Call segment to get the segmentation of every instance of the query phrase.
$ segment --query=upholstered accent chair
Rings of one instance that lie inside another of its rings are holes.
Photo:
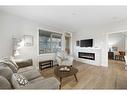
[[[62,65],[72,66],[73,64],[73,57],[71,55],[67,55],[67,53],[65,51],[61,50],[57,51],[57,52],[55,56],[56,61],[59,66]]]

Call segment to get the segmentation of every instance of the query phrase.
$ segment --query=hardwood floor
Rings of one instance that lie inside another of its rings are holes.
[[[78,82],[76,82],[74,76],[66,77],[68,78],[63,78],[62,83],[62,89],[126,89],[127,87],[127,71],[125,70],[124,69],[124,65],[125,63],[121,61],[109,60],[109,67],[101,67],[90,65],[76,61],[74,61],[74,67],[75,67],[80,71],[77,74]],[[43,70],[42,69],[42,74],[44,77],[48,77],[55,76],[54,73],[54,69],[55,67],[51,68]]]

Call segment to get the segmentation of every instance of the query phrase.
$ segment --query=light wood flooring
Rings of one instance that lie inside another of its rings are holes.
[[[124,66],[125,62],[112,60],[109,60],[109,67],[101,67],[90,65],[76,61],[74,61],[74,65],[73,66],[77,68],[79,70],[77,74],[78,82],[76,82],[74,76],[66,77],[68,78],[63,78],[62,83],[62,89],[127,89],[127,72],[125,69],[124,71]],[[54,73],[54,69],[55,67],[51,68],[50,68],[42,70],[42,75],[47,78],[50,77],[54,76],[55,77]]]

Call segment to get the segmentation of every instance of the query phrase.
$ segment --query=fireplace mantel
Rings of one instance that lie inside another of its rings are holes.
[[[99,48],[76,48],[75,51],[76,49],[75,54],[76,60],[81,62],[93,65],[100,66],[101,64],[101,49]],[[79,57],[79,52],[89,53],[92,54],[93,53],[95,57],[94,60],[90,60],[89,58],[85,58]]]

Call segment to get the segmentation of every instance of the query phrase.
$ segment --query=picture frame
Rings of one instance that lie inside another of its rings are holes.
[[[31,35],[24,35],[24,46],[33,46],[33,36]]]

